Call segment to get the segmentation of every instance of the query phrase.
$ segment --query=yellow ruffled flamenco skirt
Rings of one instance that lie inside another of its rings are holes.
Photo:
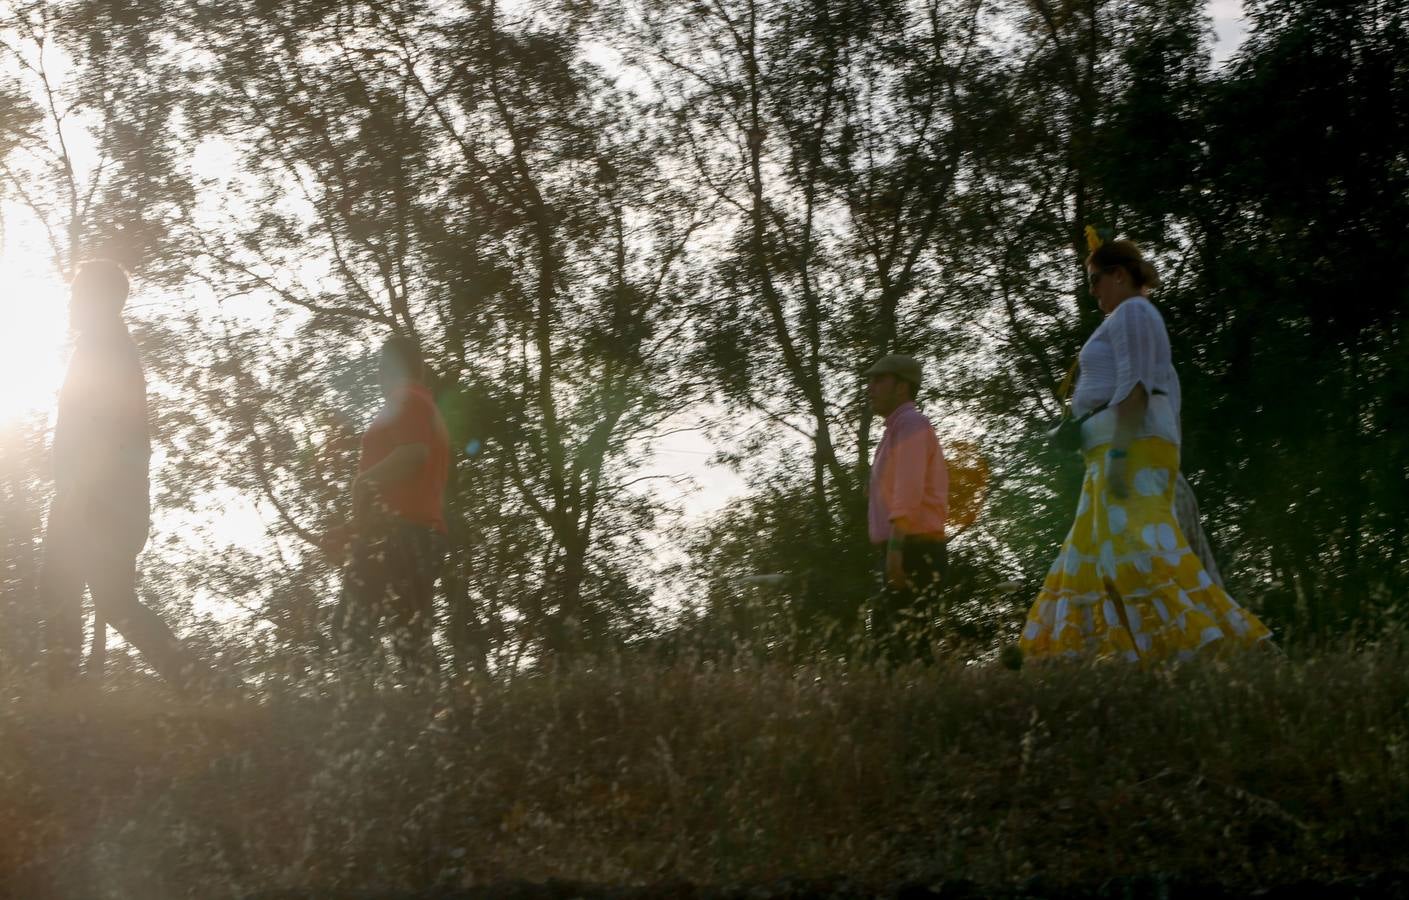
[[[1075,520],[1027,618],[1019,646],[1027,657],[1115,658],[1138,662],[1152,662],[1252,646],[1271,637],[1266,626],[1213,582],[1181,532],[1174,514],[1174,490],[1179,467],[1179,448],[1164,439],[1146,438],[1133,441],[1126,461],[1127,497],[1118,499],[1108,492],[1106,476],[1108,444],[1085,452],[1086,473]]]

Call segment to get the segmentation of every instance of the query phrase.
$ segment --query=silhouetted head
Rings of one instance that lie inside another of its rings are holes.
[[[71,280],[70,313],[70,322],[75,331],[83,332],[93,327],[121,322],[121,313],[129,294],[130,285],[127,273],[122,266],[112,260],[94,260],[81,264]]]
[[[388,396],[394,391],[410,383],[421,383],[425,371],[420,350],[412,339],[401,336],[393,336],[383,344],[379,357],[379,381],[383,395]]]
[[[1159,285],[1159,279],[1155,269],[1144,257],[1137,245],[1129,240],[1107,241],[1089,254],[1086,263],[1090,291],[1104,313],[1109,314],[1123,301],[1133,296],[1143,296]]]
[[[883,418],[902,405],[915,399],[918,393],[922,378],[922,368],[919,362],[912,357],[901,354],[892,354],[881,358],[866,371],[868,394],[872,410]]]

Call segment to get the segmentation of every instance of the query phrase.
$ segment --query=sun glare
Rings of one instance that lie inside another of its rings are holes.
[[[7,426],[31,416],[46,416],[52,411],[66,362],[67,312],[67,287],[53,268],[44,233],[21,210],[11,207],[0,210],[4,218],[4,242],[0,249],[0,425]]]

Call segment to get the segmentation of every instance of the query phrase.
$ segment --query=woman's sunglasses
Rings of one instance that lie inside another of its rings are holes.
[[[1116,267],[1105,267],[1094,271],[1088,271],[1087,274],[1088,287],[1093,291],[1104,275],[1112,271]]]

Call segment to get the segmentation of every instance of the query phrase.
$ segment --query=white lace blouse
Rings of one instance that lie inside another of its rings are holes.
[[[1129,396],[1137,384],[1143,385],[1151,398],[1144,425],[1137,433],[1138,437],[1162,437],[1177,445],[1180,441],[1179,424],[1181,396],[1178,378],[1172,363],[1169,338],[1162,316],[1148,299],[1139,296],[1126,299],[1092,334],[1080,352],[1078,379],[1072,401],[1073,412],[1079,417],[1105,404],[1109,408],[1087,421],[1097,433],[1113,432],[1115,405]]]

